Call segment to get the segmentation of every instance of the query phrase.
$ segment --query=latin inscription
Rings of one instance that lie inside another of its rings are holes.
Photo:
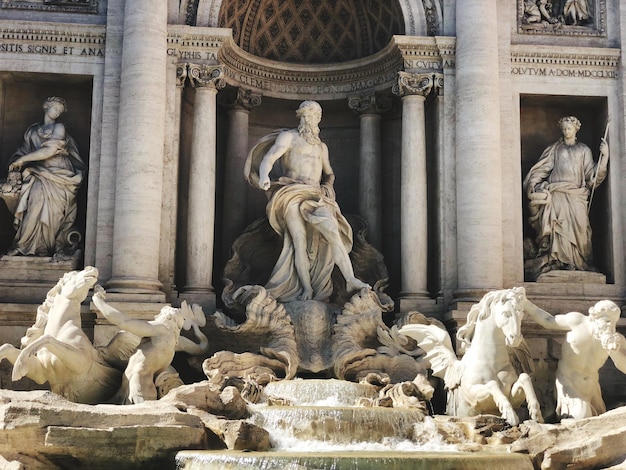
[[[375,77],[357,81],[351,83],[333,84],[309,84],[305,85],[271,81],[258,77],[254,77],[225,68],[224,73],[241,84],[260,90],[266,90],[281,93],[304,94],[323,94],[353,92],[368,90],[396,79],[396,72],[391,72]]]
[[[217,54],[214,52],[188,51],[184,51],[178,50],[174,48],[167,48],[167,55],[172,57],[176,57],[183,60],[210,60],[217,61]]]
[[[65,46],[55,45],[27,44],[15,43],[0,43],[0,53],[20,53],[46,55],[64,55],[85,56],[104,57],[104,48],[100,47]]]
[[[586,78],[618,78],[618,72],[614,70],[564,69],[551,68],[519,67],[512,67],[510,72],[514,75],[549,77],[563,77]]]

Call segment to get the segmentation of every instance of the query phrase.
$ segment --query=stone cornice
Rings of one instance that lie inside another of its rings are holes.
[[[537,64],[579,67],[583,66],[590,67],[599,67],[611,69],[616,69],[619,65],[621,54],[620,49],[579,47],[566,48],[560,47],[557,52],[553,46],[527,45],[513,45],[511,48],[511,60],[512,64]]]
[[[569,77],[582,78],[617,78],[621,57],[621,49],[609,48],[560,48],[557,52],[552,46],[526,45],[512,45],[511,50],[511,71],[513,75]]]
[[[43,56],[50,58],[62,56],[64,60],[72,61],[76,60],[84,62],[85,60],[95,63],[102,63],[105,55],[105,41],[106,37],[105,26],[58,23],[52,23],[0,20],[0,55],[4,56],[8,55],[24,57]]]
[[[295,99],[305,99],[323,96],[329,99],[341,99],[357,93],[378,91],[391,88],[394,84],[397,71],[402,69],[402,58],[393,41],[385,48],[376,54],[365,58],[339,64],[287,64],[260,58],[243,51],[230,39],[219,52],[219,60],[225,67],[225,80],[233,86],[242,86],[262,95]]]
[[[106,37],[105,26],[57,23],[49,23],[6,20],[0,20],[0,41],[3,43],[11,42],[16,43],[42,43],[68,45],[104,46]]]
[[[230,28],[211,28],[195,27],[180,25],[169,25],[167,41],[168,55],[184,59],[203,60],[215,63],[217,60],[217,51],[232,37]]]
[[[404,70],[412,72],[425,71],[441,71],[455,66],[455,52],[456,38],[443,36],[433,37],[426,37],[404,36],[397,35],[392,38],[392,41],[401,52],[403,59]]]
[[[61,4],[49,4],[36,2],[7,0],[2,0],[1,5],[2,9],[15,9],[38,10],[52,12],[77,13],[84,13],[97,14],[99,0],[91,0],[87,3],[75,4],[68,2]]]

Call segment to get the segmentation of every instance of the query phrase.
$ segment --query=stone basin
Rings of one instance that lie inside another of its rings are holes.
[[[242,470],[255,469],[272,470],[321,469],[344,470],[474,470],[533,470],[530,456],[519,454],[504,453],[424,452],[405,453],[383,452],[315,452],[314,448],[309,453],[275,452],[259,452],[251,453],[232,451],[180,451],[176,459],[179,470]]]

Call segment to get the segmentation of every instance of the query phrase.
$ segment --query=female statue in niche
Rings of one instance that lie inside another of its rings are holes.
[[[524,189],[529,199],[529,223],[536,233],[536,241],[537,259],[541,261],[536,267],[536,275],[552,270],[570,270],[589,271],[593,270],[591,237],[592,233],[588,215],[589,197],[593,190],[603,182],[607,174],[609,151],[605,138],[601,140],[599,162],[594,162],[590,148],[577,140],[576,136],[582,124],[574,115],[560,118],[559,124],[563,137],[546,148],[537,162],[529,171],[524,181]]]
[[[76,218],[77,210],[77,193],[83,179],[86,167],[79,154],[74,139],[66,133],[65,125],[56,121],[67,108],[65,100],[58,97],[50,97],[43,103],[44,115],[43,122],[31,125],[24,134],[24,142],[11,158],[9,168],[9,177],[19,172],[22,181],[14,211],[14,227],[17,231],[8,255],[62,256],[66,254],[66,248],[72,243],[68,239]]]

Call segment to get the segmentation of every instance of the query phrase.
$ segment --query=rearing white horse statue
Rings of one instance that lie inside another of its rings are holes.
[[[416,340],[430,362],[434,375],[443,379],[448,390],[447,415],[472,416],[482,414],[498,414],[513,426],[519,424],[519,417],[515,411],[526,399],[531,419],[543,423],[540,406],[529,375],[525,372],[518,375],[510,359],[510,353],[519,354],[523,341],[521,325],[525,295],[525,290],[521,287],[489,292],[469,312],[466,325],[459,329],[456,337],[468,348],[461,361],[456,358],[448,333],[437,326],[412,324],[404,326],[399,332]]]
[[[45,302],[39,308],[35,325],[29,329],[22,341],[22,350],[8,344],[0,346],[0,360],[7,358],[14,365],[12,377],[15,382],[25,376],[40,384],[48,382],[52,391],[71,401],[90,404],[102,403],[109,399],[118,389],[121,381],[121,368],[115,368],[113,359],[126,361],[139,342],[139,338],[128,333],[116,335],[106,348],[95,348],[81,327],[81,304],[97,281],[98,269],[87,266],[83,271],[73,271],[65,274],[48,294]]]

